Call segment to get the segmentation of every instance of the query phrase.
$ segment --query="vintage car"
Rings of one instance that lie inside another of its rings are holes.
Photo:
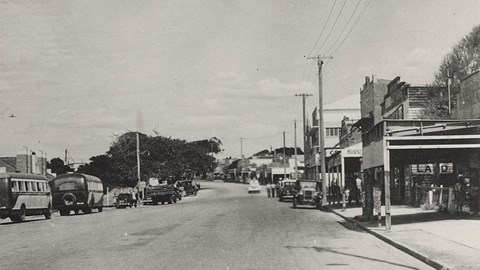
[[[184,190],[185,192],[185,196],[193,195],[196,196],[197,194],[197,188],[195,184],[190,180],[185,180],[183,184]]]
[[[120,193],[117,197],[115,202],[115,206],[118,210],[118,208],[123,208],[130,207],[130,208],[134,205],[136,208],[137,206],[136,199],[133,198],[133,194],[131,193]]]
[[[279,182],[278,197],[280,202],[282,202],[286,200],[287,199],[293,199],[293,198],[295,191],[296,184],[296,180],[292,180],[286,179]]]
[[[249,182],[248,193],[260,193],[261,191],[261,187],[258,181],[254,179]]]
[[[298,205],[304,205],[313,206],[320,210],[321,206],[322,195],[321,190],[321,182],[313,180],[297,180],[296,182],[295,193],[293,199],[293,208],[297,208]]]

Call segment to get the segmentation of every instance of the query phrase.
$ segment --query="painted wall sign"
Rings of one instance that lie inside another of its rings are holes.
[[[434,165],[433,163],[430,163],[426,164],[411,164],[411,173],[413,174],[417,174],[428,175],[433,174],[434,170]]]
[[[439,173],[442,174],[453,174],[453,163],[439,163]]]

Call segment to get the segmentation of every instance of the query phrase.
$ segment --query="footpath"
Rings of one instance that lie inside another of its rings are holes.
[[[327,206],[328,210],[340,216],[349,222],[361,228],[365,231],[437,269],[480,269],[480,217],[471,215],[470,213],[461,213],[451,214],[447,212],[440,212],[433,210],[427,210],[406,206],[391,206],[392,225],[390,231],[386,231],[385,226],[385,219],[384,208],[382,207],[382,224],[379,228],[377,218],[373,222],[367,221],[359,221],[355,217],[362,215],[362,207],[348,207],[344,209],[334,206]]]

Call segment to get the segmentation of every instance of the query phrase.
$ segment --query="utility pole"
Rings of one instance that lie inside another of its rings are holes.
[[[448,115],[451,115],[451,95],[450,91],[451,91],[450,87],[451,83],[449,71],[449,68],[447,68],[447,82],[448,98]]]
[[[318,54],[317,57],[309,57],[308,59],[315,59],[318,65],[319,79],[318,77],[319,83],[319,105],[318,109],[319,119],[319,130],[318,134],[319,138],[319,149],[321,166],[321,170],[322,194],[323,194],[322,199],[322,204],[327,204],[327,200],[326,179],[325,175],[326,169],[325,146],[324,135],[324,131],[323,106],[323,94],[322,77],[322,73],[323,59],[333,59],[333,57],[322,57]]]
[[[304,160],[304,164],[305,168],[304,171],[306,168],[307,155],[306,150],[306,140],[307,142],[306,134],[307,130],[306,132],[306,99],[308,96],[312,96],[312,94],[309,94],[303,93],[301,94],[297,94],[294,96],[301,96],[303,101],[303,142]],[[305,174],[305,171],[304,172]]]
[[[243,171],[244,163],[243,148],[243,139],[245,138],[240,138],[241,154],[241,179],[243,179]]]
[[[296,120],[294,120],[294,143],[295,151],[294,149],[295,157],[295,180],[298,180],[298,166],[297,149],[297,142],[296,125]]]
[[[283,133],[283,159],[284,175],[284,181],[286,178],[286,157],[285,142],[285,130]]]
[[[65,149],[64,165],[68,165],[68,149]]]
[[[139,190],[140,186],[141,177],[140,170],[140,145],[139,138],[139,134],[137,131],[136,136],[136,147],[137,165],[137,176],[138,180],[137,187]]]

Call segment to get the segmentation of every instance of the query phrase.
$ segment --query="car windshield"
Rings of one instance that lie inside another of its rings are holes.
[[[300,182],[300,184],[301,188],[305,189],[306,188],[311,188],[315,189],[316,187],[316,182]]]

